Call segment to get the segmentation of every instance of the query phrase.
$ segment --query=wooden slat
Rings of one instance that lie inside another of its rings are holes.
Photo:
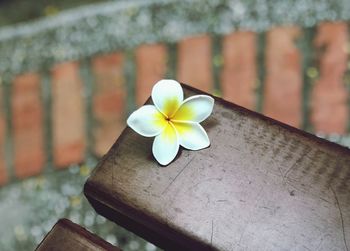
[[[137,69],[136,82],[136,99],[137,105],[143,105],[148,98],[154,84],[165,76],[167,68],[167,47],[163,44],[154,44],[152,45],[143,45],[138,47],[135,54],[136,58]]]
[[[212,58],[212,45],[211,38],[208,34],[194,37],[187,38],[179,42],[178,47],[177,80],[181,82],[189,83],[190,85],[205,91],[212,91],[213,87],[213,81]]]
[[[13,80],[12,95],[12,111],[13,125],[14,159],[15,173],[17,177],[21,178],[40,173],[43,168],[45,158],[43,132],[43,108],[41,99],[40,76],[34,73],[28,73],[17,77]]]
[[[343,22],[344,23],[323,23],[318,26],[316,39],[315,40],[315,47],[319,49],[321,53],[319,60],[320,76],[314,87],[312,94],[312,111],[311,120],[316,132],[327,133],[337,133],[344,134],[347,130],[347,123],[349,120],[348,97],[348,93],[343,80],[343,77],[346,71],[348,62],[346,49],[348,45],[348,34],[347,23]]]
[[[113,246],[96,235],[91,233],[82,227],[66,219],[61,219],[56,223],[52,229],[46,236],[36,249],[36,251],[107,251],[120,251],[120,249],[114,246]]]
[[[54,164],[59,167],[64,167],[70,164],[81,162],[84,158],[85,144],[84,105],[82,84],[79,75],[79,65],[73,61],[54,66],[52,73],[52,96],[53,102],[52,107],[53,129],[53,146]]]
[[[127,127],[88,180],[84,189],[85,194],[97,212],[131,230],[167,250],[346,250],[346,243],[350,243],[350,149],[340,146],[240,107],[215,97],[216,102],[211,117],[202,125],[207,130],[212,145],[204,150],[196,151],[181,149],[175,161],[165,167],[160,167],[153,158],[151,153],[153,139],[140,136]],[[185,97],[196,94],[206,94],[200,91],[185,86]]]
[[[93,70],[96,78],[96,82],[93,94],[93,116],[95,121],[93,129],[94,141],[94,153],[100,156],[106,153],[114,142],[114,138],[118,137],[125,125],[124,113],[126,104],[126,95],[125,80],[123,74],[123,68],[124,56],[120,52],[107,55],[99,56],[93,60]]]
[[[256,106],[256,96],[255,91],[257,78],[256,55],[256,34],[252,32],[236,32],[228,35],[223,38],[223,42],[222,51],[224,62],[221,78],[222,97],[227,100],[247,108],[254,110]]]
[[[301,54],[296,45],[295,41],[300,34],[300,28],[296,27],[279,27],[268,31],[267,36],[266,59],[266,76],[263,111],[266,115],[295,127],[300,127],[302,118],[302,110],[301,106],[302,102],[302,79],[301,58]]]

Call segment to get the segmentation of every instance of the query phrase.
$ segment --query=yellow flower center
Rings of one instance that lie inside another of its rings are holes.
[[[164,115],[168,118],[172,118],[178,109],[180,105],[179,100],[175,97],[176,98],[168,99],[165,103],[163,109]]]
[[[181,104],[177,98],[172,98],[165,101],[162,111],[162,113],[159,113],[156,120],[158,125],[164,128],[162,134],[163,140],[168,141],[175,140],[176,134],[183,135],[190,132],[192,127],[183,123],[186,121],[192,121],[195,116],[195,112],[193,108],[189,105],[184,105],[180,106]]]

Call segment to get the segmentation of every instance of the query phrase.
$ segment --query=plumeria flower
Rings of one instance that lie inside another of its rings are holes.
[[[153,155],[158,162],[163,165],[168,165],[176,156],[180,145],[191,150],[199,150],[209,146],[210,142],[206,132],[199,123],[206,119],[211,113],[213,109],[214,101],[212,97],[205,95],[195,95],[184,100],[184,94],[181,86],[176,80],[161,80],[154,85],[151,95],[154,105],[144,105],[132,113],[127,120],[128,126],[141,135],[147,137],[155,137],[152,148]]]

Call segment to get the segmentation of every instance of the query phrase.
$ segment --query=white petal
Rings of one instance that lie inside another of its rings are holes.
[[[176,156],[179,149],[179,145],[178,136],[176,131],[174,127],[171,123],[168,123],[168,124],[161,134],[155,137],[153,144],[152,150],[153,154],[156,159],[160,164],[165,165],[169,164]]]
[[[175,115],[173,116],[172,121],[184,121],[201,122],[207,118],[212,112],[214,104],[214,100],[212,97],[205,95],[195,95],[184,100],[180,107],[177,111]]]
[[[158,109],[161,112],[168,117],[170,117],[176,112],[183,100],[183,91],[181,86],[177,81],[173,80],[159,80],[154,86],[152,90],[152,99],[154,104]]]
[[[160,113],[155,106],[151,105],[146,105],[141,107],[137,110],[132,113],[127,120],[127,125],[139,134],[146,137],[152,137],[160,134],[167,124],[168,124],[163,114]]]
[[[180,145],[188,149],[193,150],[199,150],[207,147],[210,145],[210,141],[206,132],[203,128],[199,123],[189,122],[173,122],[173,123],[178,134]]]

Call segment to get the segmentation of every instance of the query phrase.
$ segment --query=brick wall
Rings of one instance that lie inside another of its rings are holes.
[[[222,44],[223,68],[221,74],[221,89],[223,98],[247,108],[255,110],[256,104],[256,95],[255,93],[258,76],[257,75],[257,61],[256,56],[257,52],[256,48],[257,38],[256,40],[257,35],[252,32],[237,32],[224,36]]]
[[[317,28],[317,35],[314,41],[315,46],[319,51],[318,63],[319,67],[320,75],[318,80],[315,84],[312,94],[312,115],[311,120],[316,132],[331,133],[336,133],[345,134],[348,128],[349,115],[348,98],[349,98],[347,89],[344,83],[345,72],[350,65],[348,61],[349,47],[349,43],[348,28],[346,23],[321,23]]]
[[[155,82],[165,77],[166,73],[167,65],[167,47],[163,44],[156,44],[152,45],[143,45],[137,48],[135,52],[137,69],[136,70],[136,89],[135,87],[136,101],[137,105],[142,105],[147,99]]]
[[[77,163],[82,162],[84,158],[85,140],[85,131],[84,118],[85,114],[84,110],[83,89],[81,79],[79,75],[79,64],[76,62],[68,62],[55,66],[52,70],[52,99],[53,103],[52,108],[53,134],[53,153],[55,166],[64,167],[72,163]]]
[[[166,44],[147,44],[136,47],[131,57],[122,51],[94,57],[89,61],[93,85],[89,87],[82,80],[80,62],[67,62],[54,66],[49,73],[52,104],[49,112],[52,123],[52,153],[54,166],[63,167],[84,161],[87,147],[97,156],[101,156],[109,149],[124,127],[129,108],[142,105],[148,97],[154,83],[160,79],[171,77],[211,93],[215,88],[219,88],[223,98],[253,110],[258,107],[258,100],[262,100],[262,112],[271,117],[296,127],[305,126],[303,114],[309,114],[310,127],[317,133],[335,133],[344,134],[348,132],[349,123],[349,85],[349,31],[347,23],[320,23],[315,29],[315,34],[310,43],[316,57],[310,60],[317,73],[309,97],[305,91],[304,74],[309,66],[304,59],[306,52],[299,45],[299,41],[303,38],[304,30],[298,27],[275,27],[263,35],[264,46],[261,50],[261,34],[244,31],[240,31],[225,35],[218,40],[207,34],[185,38],[172,47]],[[2,105],[0,112],[0,184],[4,184],[8,179],[7,167],[4,159],[6,128],[5,123],[7,119],[11,119],[12,133],[12,162],[16,177],[22,178],[42,172],[47,162],[46,150],[48,139],[44,137],[45,126],[43,116],[45,108],[42,96],[42,79],[39,73],[25,73],[13,79],[11,87],[11,118],[7,118]],[[214,46],[218,46],[221,60],[220,67],[213,67]],[[90,102],[92,107],[91,119],[86,108]],[[0,101],[3,105],[4,92],[0,87]],[[92,94],[91,101],[88,94],[90,90]],[[86,139],[90,134],[92,139]],[[169,70],[173,65],[175,69]]]
[[[268,116],[299,128],[301,124],[302,112],[301,108],[302,90],[302,77],[301,54],[296,45],[296,41],[300,35],[300,28],[296,27],[290,27],[280,28],[281,27],[270,30],[267,34],[266,59],[266,74],[264,94],[264,99],[263,112]]]
[[[6,124],[4,110],[4,106],[2,105],[0,107],[0,185],[3,184],[5,184],[8,178],[8,176],[6,172],[7,167],[5,161],[5,144],[6,128]],[[0,88],[0,104],[3,104],[4,104],[3,91],[2,85]]]
[[[93,152],[99,156],[103,156],[110,147],[118,136],[125,125],[124,121],[126,102],[126,91],[125,80],[123,74],[123,68],[124,56],[120,53],[115,53],[113,54],[100,56],[95,58],[92,66],[95,77],[94,93],[93,98],[93,145],[94,143]]]
[[[16,176],[21,178],[40,173],[44,166],[45,157],[44,153],[43,116],[43,105],[41,101],[40,80],[40,76],[33,73],[28,73],[16,77],[12,84],[12,93],[11,104],[13,120],[12,121],[14,149],[14,164]]]

